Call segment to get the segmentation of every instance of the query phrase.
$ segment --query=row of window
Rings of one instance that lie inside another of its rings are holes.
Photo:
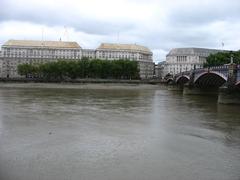
[[[187,62],[187,56],[177,56],[177,62]]]
[[[202,65],[196,64],[189,64],[187,65],[168,65],[169,68],[181,68],[192,67],[196,66],[196,68],[198,68],[202,67]]]
[[[16,56],[12,56],[8,55],[10,56],[6,56],[4,57],[11,58],[51,58],[58,59],[56,58],[71,59],[78,59],[82,56],[76,56],[68,55],[54,56],[45,55],[44,57],[43,55],[37,56],[26,56],[28,55],[24,56],[20,56],[16,57],[18,56],[14,57]]]
[[[125,51],[98,51],[98,54],[118,54],[129,55],[133,55],[131,56],[137,55],[137,53]]]
[[[30,53],[43,51],[51,53],[60,53],[75,52],[79,52],[79,50],[73,49],[75,50],[71,49],[52,49],[36,48],[32,49],[24,48],[3,48],[3,51],[10,52],[28,52]]]
[[[106,53],[102,52],[102,53],[97,54],[100,56],[98,57],[103,57],[116,58],[120,58],[118,57],[123,58],[121,57],[129,58],[133,58],[138,56],[136,55],[131,54],[133,55],[126,54],[114,53]]]
[[[174,66],[170,66],[169,68],[169,72],[174,72],[175,73],[176,72],[177,73],[181,71],[181,72],[188,71],[194,69],[194,65],[193,64],[189,66],[176,66],[178,67]],[[202,68],[202,66],[200,65],[196,65],[196,68]]]
[[[3,56],[12,57],[27,56],[34,56],[32,57],[37,56],[78,56],[81,54],[73,53],[63,53],[57,54],[45,53],[41,52],[35,53],[31,54],[33,53],[18,52],[20,53],[7,53],[5,52],[4,51]]]
[[[31,52],[21,51],[17,52],[11,51],[3,51],[2,55],[5,57],[38,57],[43,56],[50,57],[67,56],[74,56],[72,57],[81,56],[79,55],[81,54],[76,51],[57,52],[41,51],[35,51]]]
[[[27,57],[46,58],[62,58],[66,57],[67,58],[71,58],[75,59],[77,57],[78,59],[81,55],[80,51],[76,50],[52,50],[32,49],[23,49],[9,48],[5,48],[3,51],[3,56],[6,57]],[[98,58],[121,58],[138,59],[136,58],[143,59],[147,59],[151,60],[152,58],[152,56],[143,54],[128,52],[120,52],[102,51],[98,51],[96,55],[100,57]],[[95,50],[93,53],[92,51],[86,52],[83,51],[83,56],[91,57],[95,57]]]
[[[11,54],[6,54],[8,55],[4,55],[4,57],[14,57],[12,58],[17,57],[15,58],[22,57],[31,58],[35,57],[36,58],[69,58],[73,59],[80,58],[80,55],[76,56],[78,55],[69,55],[71,54],[67,55],[67,54],[57,56],[55,55],[38,55],[40,54],[36,55],[21,54],[17,55]],[[118,55],[120,56],[110,54],[108,55],[103,54],[101,55],[100,53],[99,58],[122,58],[137,59],[137,57],[130,57],[127,55]],[[151,60],[151,57],[147,56],[143,56],[141,55],[140,54],[139,59],[147,59]],[[82,55],[84,56],[91,57],[95,57],[95,56],[91,54],[86,54],[88,55]]]

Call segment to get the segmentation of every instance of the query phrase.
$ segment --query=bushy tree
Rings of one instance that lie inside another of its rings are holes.
[[[24,64],[20,64],[17,68],[18,73],[23,76],[27,77],[31,75],[31,76],[37,73],[38,70],[37,67],[30,64],[26,64],[28,63]]]
[[[25,75],[25,77],[37,77],[47,79],[51,79],[60,80],[68,78],[74,79],[79,78],[102,78],[106,79],[106,78],[110,79],[114,78],[115,79],[139,79],[139,73],[138,64],[136,61],[132,61],[123,59],[110,61],[111,60],[102,60],[96,59],[90,60],[86,58],[82,58],[84,59],[74,61],[70,60],[65,61],[61,60],[56,62],[51,62],[40,64],[20,64],[18,67],[18,73],[21,75]]]
[[[207,57],[206,64],[205,62],[204,67],[207,67],[218,66],[230,63],[230,59],[232,55],[233,57],[234,63],[239,64],[240,64],[240,51],[231,52],[229,51],[227,52],[219,52],[215,54],[211,54],[211,55]]]

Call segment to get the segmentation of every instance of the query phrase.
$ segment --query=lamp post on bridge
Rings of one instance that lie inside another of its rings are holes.
[[[233,59],[233,55],[231,52],[230,63],[229,65],[228,63],[228,76],[227,83],[227,87],[231,89],[234,88],[235,88],[235,84],[237,80],[237,66],[234,62]]]
[[[190,76],[189,83],[188,84],[190,88],[194,86],[194,82],[195,74],[196,66],[194,63],[193,69],[190,70]]]
[[[235,86],[237,79],[237,66],[234,62],[233,59],[233,55],[231,52],[231,57],[230,62],[231,63],[227,64],[228,68],[228,76],[226,84],[223,86],[219,88],[218,103],[229,104],[240,104],[240,93],[239,89]]]
[[[233,64],[233,54],[231,54],[230,60],[230,64]]]

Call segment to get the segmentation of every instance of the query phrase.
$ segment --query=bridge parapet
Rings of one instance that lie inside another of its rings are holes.
[[[237,74],[237,79],[236,77],[237,81],[240,81],[240,69],[238,69]]]
[[[237,66],[237,83],[240,84],[240,64],[238,65]]]
[[[211,70],[221,71],[222,70],[228,70],[228,65],[220,65],[222,66],[216,66],[208,68]]]
[[[190,73],[190,71],[186,71],[179,73],[174,76],[177,77],[185,75],[189,75]]]
[[[195,74],[198,74],[204,72],[208,72],[208,68],[200,68],[202,69],[197,69],[193,70]]]

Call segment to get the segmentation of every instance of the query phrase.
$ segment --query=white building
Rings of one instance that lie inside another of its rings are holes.
[[[8,40],[2,47],[2,56],[0,59],[0,77],[17,77],[21,76],[17,72],[17,66],[20,64],[27,63],[31,64],[32,63],[42,63],[52,61],[56,61],[62,59],[62,60],[66,59],[81,59],[82,55],[81,47],[75,42],[52,41],[43,41],[23,40]]]
[[[154,64],[152,58],[152,52],[146,47],[134,44],[120,44],[106,43],[102,43],[96,50],[96,58],[101,59],[115,60],[122,59],[127,59],[137,61],[139,65],[140,73],[140,77],[143,79],[153,78]]]
[[[206,62],[206,58],[211,54],[214,54],[221,51],[221,50],[212,49],[196,48],[176,48],[174,49],[173,49],[167,54],[166,59],[166,63],[164,68],[165,74],[169,73],[173,75],[178,74],[178,73],[191,70],[195,68],[202,68],[204,63]]]
[[[83,49],[79,46],[77,42],[50,41],[44,41],[22,40],[8,40],[2,47],[0,55],[0,77],[21,77],[17,72],[17,67],[19,64],[28,63],[30,64],[35,63],[43,63],[51,61],[64,60],[79,60],[83,57],[86,57],[90,59],[106,59],[111,60],[124,59],[128,59],[137,61],[139,65],[140,73],[140,77],[144,79],[153,77],[154,64],[152,58],[152,52],[147,48],[143,46],[132,44],[114,44],[104,43],[99,46],[96,50],[90,49]]]

